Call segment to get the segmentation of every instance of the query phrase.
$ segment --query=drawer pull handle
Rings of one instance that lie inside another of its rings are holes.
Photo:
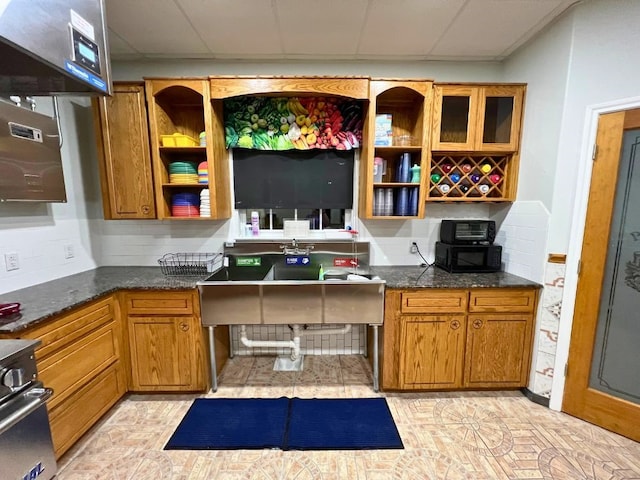
[[[460,322],[457,320],[452,320],[450,324],[450,328],[454,330],[458,329],[460,326]]]
[[[481,328],[483,324],[482,320],[478,319],[477,319],[473,321],[473,326],[476,330],[477,329]]]
[[[188,331],[189,329],[189,325],[187,323],[183,322],[181,322],[180,325],[180,329],[183,331]]]

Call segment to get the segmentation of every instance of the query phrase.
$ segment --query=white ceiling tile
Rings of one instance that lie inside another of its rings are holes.
[[[218,56],[253,56],[283,54],[274,11],[269,1],[238,0],[176,0],[187,16],[192,24],[211,52]]]
[[[450,57],[493,57],[500,58],[514,45],[519,44],[529,31],[539,27],[541,21],[565,2],[561,0],[469,0],[465,7],[457,18],[430,53],[435,56]]]
[[[339,57],[351,56],[355,55],[367,8],[368,0],[324,0],[320,2],[316,2],[293,0],[275,0],[277,19],[283,43],[284,54],[289,54],[305,56],[322,56],[333,55]]]
[[[111,52],[115,58],[138,56],[175,58],[193,58],[210,57],[267,60],[272,59],[374,59],[491,60],[504,58],[537,33],[547,24],[578,0],[325,0],[320,4],[291,0],[106,0]]]
[[[107,0],[106,4],[108,25],[115,33],[137,50],[145,54],[154,55],[200,55],[210,53],[189,22],[173,0]]]
[[[466,0],[402,0],[398,1],[380,0],[373,0],[370,5],[367,19],[361,37],[358,53],[366,55],[424,55],[428,53],[458,13]]]
[[[114,56],[125,55],[137,54],[136,50],[135,50],[126,42],[118,35],[109,28],[108,31],[108,40],[109,44],[110,54]]]

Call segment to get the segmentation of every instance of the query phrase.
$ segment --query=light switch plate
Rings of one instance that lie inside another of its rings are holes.
[[[65,243],[64,248],[65,259],[69,259],[74,258],[74,251],[73,244],[66,244]]]
[[[17,270],[20,268],[19,263],[19,257],[17,252],[11,252],[5,254],[5,260],[6,270],[9,271]]]

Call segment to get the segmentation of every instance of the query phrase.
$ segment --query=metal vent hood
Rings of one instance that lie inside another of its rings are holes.
[[[0,0],[0,96],[17,95],[55,95],[62,94],[85,95],[104,95],[112,93],[110,63],[106,33],[106,16],[103,0]]]

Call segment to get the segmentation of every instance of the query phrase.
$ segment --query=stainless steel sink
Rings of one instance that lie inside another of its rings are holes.
[[[321,265],[317,263],[311,263],[304,265],[288,265],[284,260],[280,260],[274,264],[271,271],[269,272],[272,276],[272,280],[319,280],[320,269]],[[269,273],[265,279],[266,280],[270,280]]]
[[[271,268],[268,264],[266,267],[259,266],[255,267],[240,267],[236,266],[232,267],[223,267],[216,271],[204,281],[209,282],[243,281],[262,281],[266,276]]]
[[[300,262],[292,264],[276,243],[259,243],[253,242],[231,252],[225,248],[225,256],[229,265],[213,273],[207,280],[198,282],[202,324],[209,329],[211,370],[215,373],[213,328],[219,325],[282,324],[293,325],[320,324],[365,324],[374,327],[374,391],[378,388],[377,338],[378,328],[383,322],[384,294],[385,282],[379,278],[371,279],[367,272],[370,246],[365,242],[324,242],[313,246],[313,253],[300,258]],[[320,268],[330,264],[332,274],[325,280],[319,280]],[[351,272],[362,276],[349,276]],[[213,377],[213,385],[218,385]]]
[[[294,256],[284,255],[278,243],[252,243],[242,248],[234,247],[233,252],[224,251],[230,265],[215,272],[206,280],[199,283],[203,326],[253,324],[282,324],[353,323],[381,325],[383,320],[384,281],[371,279],[364,270],[368,265],[368,242],[332,242],[318,243],[306,248],[310,253],[297,264],[293,262]],[[359,268],[343,267],[334,267],[336,259],[352,261]],[[325,265],[332,265],[328,270],[333,273],[325,280],[319,280],[320,268]],[[350,273],[362,274],[360,278],[353,280],[348,279]]]

